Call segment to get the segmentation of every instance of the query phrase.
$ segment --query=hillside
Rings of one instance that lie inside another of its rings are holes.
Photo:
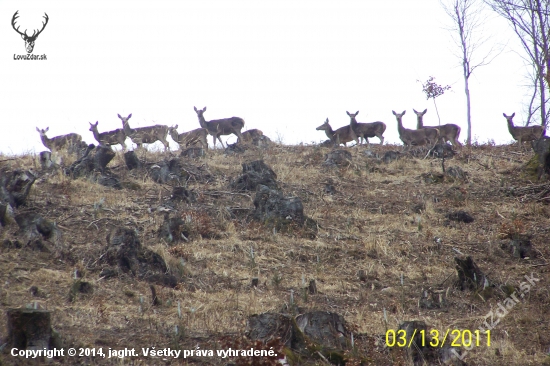
[[[469,352],[464,362],[469,365],[550,365],[550,297],[549,286],[550,228],[549,185],[529,179],[522,171],[534,153],[512,146],[477,145],[463,148],[456,156],[445,160],[445,169],[460,167],[466,175],[454,177],[442,174],[441,159],[408,156],[386,163],[376,157],[390,150],[401,151],[402,146],[373,144],[369,155],[365,146],[345,148],[352,155],[351,164],[324,165],[325,155],[332,149],[315,146],[273,146],[266,149],[252,148],[226,155],[223,150],[209,150],[205,157],[191,158],[139,150],[137,156],[150,170],[127,170],[121,151],[107,166],[120,180],[122,189],[109,188],[85,178],[72,179],[59,168],[44,172],[35,156],[0,157],[0,168],[7,171],[31,169],[37,177],[25,204],[15,209],[16,214],[35,213],[56,224],[59,235],[34,245],[13,221],[0,228],[0,307],[4,315],[8,309],[29,306],[52,311],[52,324],[65,347],[91,347],[107,349],[141,348],[204,349],[250,348],[254,343],[243,338],[250,315],[268,312],[285,312],[297,305],[297,312],[320,310],[341,314],[354,337],[355,349],[346,354],[348,365],[409,365],[403,349],[384,347],[386,329],[397,330],[402,321],[419,320],[443,334],[447,329],[476,330],[515,292],[524,295],[491,330],[490,348],[485,343]],[[258,221],[252,217],[256,192],[236,189],[234,182],[243,172],[242,164],[262,159],[276,174],[276,181],[285,197],[300,197],[305,215],[318,224],[315,228]],[[119,270],[109,260],[109,246],[119,227],[134,231],[142,247],[152,250],[167,264],[163,275]],[[59,357],[55,364],[105,364],[146,365],[187,364],[227,365],[229,361],[217,357],[159,358],[136,357],[104,358],[90,356],[81,358]],[[470,256],[488,279],[489,287],[471,290],[459,288],[455,259]],[[151,165],[170,158],[179,160],[182,179],[158,183],[151,179]],[[514,238],[532,242],[533,250],[524,259],[513,255],[507,246]],[[328,364],[321,352],[298,356],[288,353],[291,364]],[[11,356],[5,348],[0,356],[0,365],[26,364],[23,359]],[[444,295],[446,301],[440,306],[420,297],[424,292]],[[176,237],[166,231],[166,219],[180,219]],[[173,186],[185,186],[187,195],[180,201],[173,200]],[[0,345],[8,340],[5,314],[0,322]],[[459,210],[473,216],[473,222],[454,221]],[[528,291],[520,290],[526,276],[537,279]],[[63,155],[64,166],[69,166],[77,157]],[[317,293],[303,290],[315,279]],[[91,284],[90,291],[79,285],[83,282]],[[155,289],[158,301],[153,301],[151,286]],[[258,278],[257,286],[250,285],[253,278]]]

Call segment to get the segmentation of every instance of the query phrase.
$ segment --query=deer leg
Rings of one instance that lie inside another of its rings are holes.
[[[219,141],[222,146],[222,148],[224,148],[225,150],[226,146],[224,146],[222,139],[221,141],[221,137],[219,134],[217,137]]]

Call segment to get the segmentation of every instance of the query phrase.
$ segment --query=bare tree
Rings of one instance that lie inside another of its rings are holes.
[[[511,24],[514,31],[518,37],[529,60],[535,70],[534,84],[536,89],[539,89],[533,93],[538,96],[539,102],[539,107],[533,109],[540,113],[541,125],[546,128],[548,121],[547,109],[546,104],[548,102],[544,83],[545,79],[550,87],[550,77],[546,71],[550,68],[549,48],[550,28],[549,20],[550,14],[550,2],[547,0],[484,0],[496,13],[503,17]]]
[[[469,85],[469,79],[476,68],[487,65],[500,53],[494,46],[486,50],[483,56],[479,56],[481,47],[487,42],[488,38],[483,36],[483,30],[482,26],[484,19],[480,0],[440,0],[441,5],[450,18],[452,19],[453,25],[450,29],[453,39],[460,49],[460,51],[457,55],[461,61],[465,86],[467,118],[467,126],[468,124],[466,144],[470,145],[472,133],[471,104],[471,99]]]

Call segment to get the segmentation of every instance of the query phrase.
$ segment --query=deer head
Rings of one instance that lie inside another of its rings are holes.
[[[17,10],[12,17],[12,26],[15,31],[20,34],[22,38],[25,42],[25,47],[28,54],[32,53],[35,43],[37,37],[44,29],[48,22],[49,18],[47,14],[44,15],[45,21],[43,25],[41,30],[34,30],[31,36],[27,35],[27,30],[23,33],[19,31],[19,25],[16,29],[15,21],[19,16]]]

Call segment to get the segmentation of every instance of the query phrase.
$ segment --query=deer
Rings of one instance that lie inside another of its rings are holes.
[[[94,137],[100,146],[110,146],[119,144],[122,146],[122,150],[125,151],[126,147],[125,141],[127,137],[123,129],[117,129],[110,131],[99,133],[98,128],[98,121],[96,121],[95,124],[89,122],[90,126],[89,132],[90,131],[93,133]]]
[[[242,132],[242,142],[250,142],[254,140],[255,139],[261,138],[263,136],[263,132],[261,130],[257,129],[252,129],[244,132]]]
[[[377,137],[380,139],[380,143],[382,146],[384,139],[383,134],[386,129],[386,124],[382,122],[378,121],[370,123],[361,123],[357,122],[356,117],[360,111],[358,111],[354,114],[345,111],[350,118],[350,125],[354,132],[360,139],[362,138],[367,141],[367,146],[370,147],[369,137]]]
[[[208,133],[206,129],[202,128],[197,129],[179,134],[177,130],[178,126],[177,124],[174,126],[168,128],[168,132],[173,140],[181,147],[184,146],[187,148],[188,146],[193,144],[200,143],[205,150],[208,150],[208,146],[207,139]]]
[[[521,148],[522,142],[538,140],[540,138],[544,135],[546,131],[543,126],[538,126],[518,127],[514,126],[512,118],[515,116],[515,111],[511,116],[507,116],[504,112],[503,115],[507,121],[509,131],[513,138],[518,141],[518,144]]]
[[[60,150],[66,147],[68,148],[80,146],[82,142],[82,138],[80,134],[72,133],[68,134],[54,137],[50,139],[45,135],[49,131],[49,127],[46,127],[46,129],[39,129],[37,126],[36,129],[39,132],[42,143],[47,148],[52,152]]]
[[[150,144],[159,141],[164,145],[164,152],[169,148],[169,144],[167,138],[169,127],[165,125],[157,125],[132,129],[129,124],[129,119],[133,116],[130,114],[126,117],[122,117],[119,113],[118,116],[121,119],[124,132],[139,148],[144,144]]]
[[[426,134],[427,129],[413,130],[404,128],[402,124],[402,118],[406,111],[404,111],[401,113],[397,113],[392,110],[392,112],[396,117],[398,125],[399,138],[403,141],[404,145],[404,150],[409,148],[414,145],[419,146],[427,144],[431,144],[430,140]],[[439,137],[439,130],[435,129],[437,135],[435,139],[434,145],[436,144]]]
[[[318,130],[324,130],[327,136],[333,144],[336,147],[343,143],[345,147],[348,142],[355,141],[358,146],[359,144],[359,139],[353,130],[350,125],[341,127],[334,131],[329,123],[328,117],[325,122],[320,126],[315,129]]]
[[[214,148],[216,143],[216,137],[224,148],[225,147],[220,137],[222,135],[226,135],[233,134],[238,137],[238,142],[241,142],[243,139],[241,131],[245,124],[245,122],[242,118],[238,117],[234,117],[221,119],[216,120],[206,121],[203,114],[206,110],[206,106],[202,109],[197,109],[195,106],[194,109],[197,114],[199,121],[201,127],[206,129],[209,134],[213,136],[213,142]]]
[[[446,124],[438,126],[423,126],[423,117],[427,110],[426,108],[423,112],[419,112],[413,109],[414,112],[417,116],[417,129],[439,129],[439,134],[440,140],[444,143],[450,141],[453,147],[461,147],[462,145],[458,140],[461,131],[461,127],[455,124]]]
[[[41,30],[34,30],[31,36],[27,35],[27,30],[23,33],[19,31],[20,26],[17,26],[17,29],[15,23],[17,18],[19,17],[18,10],[13,15],[11,23],[13,28],[17,33],[21,35],[22,38],[25,42],[25,47],[28,54],[32,53],[33,51],[36,39],[39,35],[43,31],[47,24],[49,19],[47,13],[44,13],[45,22],[42,22],[43,25]]]

